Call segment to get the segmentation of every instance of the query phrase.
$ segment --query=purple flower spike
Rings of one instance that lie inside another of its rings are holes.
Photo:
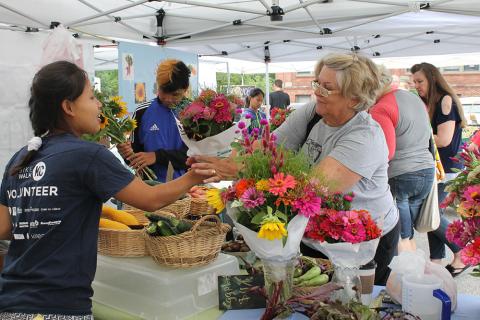
[[[265,125],[269,123],[268,122],[266,119],[261,119],[260,123],[261,125]]]
[[[246,114],[245,117],[247,119],[251,119],[252,118],[251,114]]]
[[[244,112],[243,111],[241,108],[237,108],[235,111],[236,114],[240,114]]]
[[[259,133],[259,128],[253,128],[252,133],[256,135],[260,134]]]
[[[271,141],[276,141],[277,140],[277,136],[276,135],[272,133],[270,137]]]
[[[246,126],[245,122],[242,121],[238,123],[238,128],[240,129],[244,129]]]

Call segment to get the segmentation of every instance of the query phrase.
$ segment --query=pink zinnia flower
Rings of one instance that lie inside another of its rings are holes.
[[[463,197],[465,198],[466,206],[464,207],[471,207],[478,206],[480,203],[480,185],[472,185],[474,186],[470,186],[466,187],[463,193]]]
[[[352,243],[357,243],[365,241],[366,237],[366,234],[364,226],[360,223],[356,223],[354,224],[350,224],[346,226],[343,233],[342,232],[342,237],[344,241],[354,244]]]
[[[449,224],[446,231],[446,237],[448,241],[453,243],[461,247],[463,247],[467,244],[462,239],[462,235],[463,235],[465,231],[463,222],[460,220],[456,220]]]
[[[205,107],[201,102],[194,102],[189,105],[180,113],[180,117],[181,119],[186,118],[191,118],[198,114],[201,114],[203,111]]]
[[[309,190],[305,190],[305,193],[303,197],[294,201],[293,206],[301,214],[307,217],[315,216],[319,214],[321,207],[321,198],[317,197],[313,191]]]
[[[204,108],[202,115],[201,115],[203,119],[208,120],[212,120],[214,117],[216,113],[215,114],[215,110],[209,107],[205,107],[207,108]]]
[[[231,112],[227,109],[221,109],[219,110],[218,110],[214,117],[215,122],[219,123],[224,122],[232,122],[233,120],[233,118]]]
[[[226,99],[224,95],[221,94],[216,97],[211,101],[209,106],[214,109],[219,110],[229,110],[230,108],[230,102]]]
[[[480,237],[477,237],[474,242],[466,246],[461,252],[461,259],[464,264],[469,265],[476,265],[480,263]]]
[[[244,193],[242,195],[240,199],[243,203],[243,206],[248,209],[252,209],[261,205],[265,203],[266,200],[262,191],[258,191],[253,187],[249,187],[251,188],[246,189]]]
[[[269,178],[269,188],[270,186],[269,192],[273,194],[278,196],[282,196],[286,193],[288,189],[292,189],[296,186],[296,182],[293,176],[289,175],[285,176],[284,173],[276,173],[273,178]]]

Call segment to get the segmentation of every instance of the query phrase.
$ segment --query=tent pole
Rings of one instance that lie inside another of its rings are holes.
[[[227,94],[231,92],[230,86],[231,84],[231,78],[229,66],[229,62],[227,60],[226,64],[227,70]]]
[[[232,22],[228,22],[220,25],[208,28],[202,29],[197,31],[179,35],[178,36],[170,37],[166,38],[167,42],[178,39],[194,35],[202,33],[219,29],[233,25]],[[248,21],[259,18],[258,16],[256,17],[251,18],[244,20],[247,21]]]
[[[312,5],[318,3],[323,3],[323,0],[308,0],[305,2],[301,3],[284,8],[283,10],[285,14],[292,11]]]
[[[264,11],[256,10],[252,10],[225,5],[218,5],[196,1],[186,0],[167,0],[164,2],[183,4],[191,5],[193,6],[208,7],[218,9],[234,11],[239,12],[250,13],[265,16],[265,12]]]
[[[267,12],[271,13],[271,9],[268,3],[264,0],[258,0],[267,10]]]
[[[2,7],[8,10],[26,18],[37,23],[43,27],[47,28],[48,30],[49,26],[40,21],[34,18],[7,5],[2,3],[0,3],[0,7]]]
[[[118,23],[131,30],[139,34],[140,36],[147,35],[147,33],[140,30],[136,28],[129,25],[122,21],[118,21]],[[77,0],[81,3],[92,9],[97,12],[102,13],[102,10],[96,7],[88,2],[84,0]],[[111,21],[115,21],[116,19],[115,17],[109,14],[107,14],[106,17],[108,17]],[[78,29],[78,25],[74,27],[77,27]],[[153,37],[153,35],[149,35],[152,37]]]
[[[265,101],[268,109],[269,109],[269,73],[268,71],[269,67],[268,62],[265,62]],[[268,114],[269,114],[269,110],[267,110],[266,110]]]
[[[117,12],[133,7],[137,6],[144,3],[148,2],[148,0],[139,0],[139,1],[129,4],[116,8],[112,9],[99,13],[95,14],[91,16],[80,19],[73,21],[70,22],[65,25],[69,26],[74,26],[77,24],[94,19],[100,17],[108,15],[112,13]]]

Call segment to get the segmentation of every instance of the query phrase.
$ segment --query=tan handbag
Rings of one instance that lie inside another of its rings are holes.
[[[434,173],[434,178],[431,191],[428,196],[424,200],[421,207],[420,211],[416,219],[415,224],[415,228],[418,232],[422,232],[422,233],[436,230],[440,224],[440,213],[438,201],[438,182],[437,177]]]

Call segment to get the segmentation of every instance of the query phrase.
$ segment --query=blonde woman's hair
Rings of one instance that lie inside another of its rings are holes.
[[[380,73],[380,88],[381,88],[377,97],[377,100],[387,93],[391,91],[392,89],[391,85],[392,83],[392,77],[390,71],[383,65],[377,65],[377,67]]]
[[[461,120],[461,127],[465,128],[467,124],[466,116],[465,118],[463,107],[458,97],[437,68],[433,65],[429,63],[423,62],[422,63],[413,65],[410,70],[412,74],[420,71],[423,72],[428,82],[428,92],[427,97],[421,97],[423,101],[427,104],[430,120],[432,120],[435,109],[436,104],[442,99],[444,95],[449,95],[456,104],[458,113],[459,113]]]
[[[316,78],[320,73],[321,69],[325,66],[336,71],[336,78],[337,84],[343,97],[358,100],[358,104],[353,109],[358,112],[366,110],[373,105],[376,101],[378,94],[381,90],[380,79],[380,73],[377,67],[371,59],[354,53],[350,54],[333,53],[327,55],[320,60],[317,64],[314,72]]]

